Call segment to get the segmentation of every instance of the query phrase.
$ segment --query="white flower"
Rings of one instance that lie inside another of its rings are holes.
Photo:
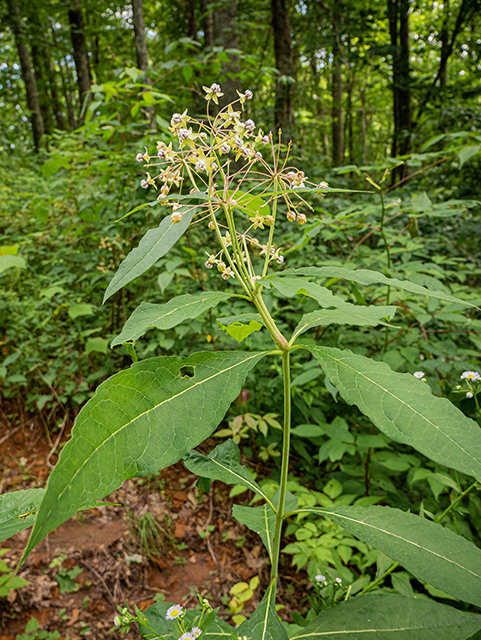
[[[179,640],[195,640],[196,636],[192,635],[194,634],[190,632],[184,632],[179,638]]]
[[[319,582],[322,582],[326,581],[326,577],[324,576],[325,575],[319,574],[315,576],[315,580]]]
[[[229,153],[230,149],[229,145],[225,143],[221,145],[221,151],[224,155],[225,154]]]
[[[141,179],[141,187],[145,189],[148,188],[149,184],[148,181],[143,179],[142,181]]]
[[[261,137],[261,140],[262,144],[267,145],[269,142],[269,136],[267,135],[265,135]]]
[[[474,371],[466,371],[461,374],[460,378],[462,379],[466,379],[470,381],[476,381],[480,380],[481,377],[479,373]]]
[[[244,94],[247,100],[248,100],[252,99],[253,95],[252,91],[248,90],[246,90]]]
[[[178,137],[180,141],[183,141],[189,138],[191,134],[191,131],[185,128],[181,128],[178,132]]]
[[[277,264],[282,264],[284,261],[284,257],[282,256],[278,256],[276,259]]]
[[[139,152],[136,157],[136,160],[139,162],[143,162],[144,158],[143,154],[142,154]]]
[[[342,579],[338,577],[335,580],[336,583],[340,584],[342,583]]]
[[[174,113],[171,119],[171,124],[172,126],[180,124],[182,120],[182,118],[181,114],[177,113]]]
[[[198,627],[193,627],[191,631],[194,637],[195,638],[199,637],[202,633],[202,630]]]
[[[252,133],[255,129],[255,122],[251,119],[250,119],[245,122],[245,129],[250,133]]]
[[[242,140],[238,137],[236,137],[234,143],[235,141],[235,145],[237,148],[241,148],[243,145]]]
[[[318,188],[323,189],[329,188],[328,187],[328,183],[324,181],[322,181],[318,186]]]
[[[210,88],[211,92],[217,95],[220,95],[221,93],[221,88],[219,84],[215,83],[213,83]]]
[[[183,607],[180,605],[173,605],[167,610],[166,615],[166,620],[173,620],[179,617],[183,614]]]
[[[204,161],[202,160],[198,160],[195,165],[195,170],[198,171],[205,171],[206,169],[206,165]]]
[[[413,376],[418,379],[421,379],[425,377],[425,373],[421,371],[418,371],[414,372]]]
[[[471,392],[467,392],[466,394],[466,398],[471,398],[473,397],[473,393]]]
[[[121,620],[119,616],[115,616],[113,621],[115,626],[119,627],[120,625],[121,627]]]
[[[164,160],[166,158],[166,154],[165,150],[161,148],[158,152],[158,157],[160,160]]]

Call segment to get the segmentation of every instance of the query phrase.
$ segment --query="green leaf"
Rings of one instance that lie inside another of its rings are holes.
[[[22,256],[7,254],[3,255],[0,255],[0,274],[12,267],[21,268],[26,268],[26,261]]]
[[[217,318],[217,322],[220,328],[225,331],[238,342],[240,343],[255,331],[259,331],[264,326],[264,322],[261,316],[255,313],[245,313],[227,317]],[[244,323],[249,320],[248,324]]]
[[[265,504],[259,507],[251,507],[240,505],[233,505],[233,515],[239,522],[258,534],[261,538],[269,554],[269,556],[272,560],[273,545],[276,515],[270,504]],[[285,512],[289,512],[295,510],[297,506],[297,498],[288,491],[286,494],[285,508]],[[279,489],[272,500],[272,504],[277,508],[279,499]]]
[[[259,485],[254,481],[247,468],[240,464],[240,451],[236,443],[232,440],[228,440],[218,446],[206,456],[194,451],[188,451],[183,458],[183,462],[187,469],[193,473],[202,477],[214,480],[219,480],[227,484],[232,484],[241,485],[253,491],[262,497],[267,502],[272,504]]]
[[[69,307],[68,313],[72,321],[78,317],[85,316],[90,316],[94,314],[93,308],[94,309],[93,305],[86,303],[78,303]]]
[[[158,227],[147,232],[135,249],[128,254],[111,281],[105,293],[103,302],[120,289],[149,269],[158,260],[165,255],[183,234],[188,227],[195,213],[195,209],[191,209],[184,212],[182,220],[176,224],[171,221],[170,216],[166,216]]]
[[[97,352],[101,353],[106,354],[107,352],[108,343],[106,339],[98,337],[94,338],[89,338],[86,343],[85,356],[92,352]]]
[[[315,507],[298,509],[295,513],[312,513],[329,517],[359,539],[382,552],[394,561],[398,562],[421,581],[425,581],[458,599],[481,606],[481,550],[466,539],[441,525],[416,515],[393,508],[377,506],[352,506],[329,509]]]
[[[115,375],[99,386],[95,395],[83,408],[78,416],[72,432],[72,437],[62,450],[59,460],[50,477],[24,557],[53,529],[73,515],[84,504],[103,497],[119,487],[124,480],[149,474],[175,463],[190,449],[196,446],[212,433],[224,416],[230,404],[239,394],[247,374],[267,353],[219,352],[198,352],[187,358],[170,357],[146,359]]]
[[[354,354],[350,351],[326,347],[306,346],[320,363],[326,375],[347,403],[356,405],[382,431],[393,440],[410,445],[434,461],[462,472],[481,480],[481,431],[476,422],[468,418],[447,399],[432,395],[430,387],[410,374],[393,372],[387,364]]]
[[[470,159],[476,155],[480,151],[481,147],[480,145],[474,145],[472,146],[468,146],[461,149],[458,153],[460,164],[461,169],[465,163]]]
[[[241,624],[237,631],[239,637],[247,636],[251,640],[288,640],[288,636],[277,614],[275,607],[276,580],[274,579],[271,583],[261,602],[256,608],[252,616]]]
[[[0,542],[33,525],[35,520],[37,510],[45,492],[45,489],[29,489],[6,493],[0,496]]]
[[[293,333],[289,344],[293,344],[298,336],[310,329],[319,326],[326,326],[332,324],[346,324],[358,326],[375,326],[380,325],[389,326],[384,319],[391,319],[394,315],[396,311],[396,307],[392,306],[358,306],[351,304],[345,302],[345,306],[334,310],[327,309],[315,311],[304,315],[297,326]]]
[[[176,297],[163,304],[154,304],[142,302],[128,319],[119,335],[111,343],[112,347],[126,342],[135,341],[145,333],[148,328],[156,327],[162,330],[167,330],[188,319],[193,319],[205,311],[230,298],[234,294],[228,293],[207,291],[192,295],[188,294]]]
[[[458,303],[469,306],[477,306],[472,304],[438,290],[434,291],[408,281],[395,278],[390,278],[380,273],[371,270],[363,269],[355,269],[351,270],[343,267],[333,266],[327,266],[323,267],[308,267],[297,269],[289,269],[279,273],[274,277],[285,276],[306,276],[310,278],[338,278],[359,283],[363,285],[378,284],[385,284],[392,287],[418,294]],[[268,276],[262,280],[268,282],[271,278]]]
[[[340,639],[351,640],[468,640],[477,630],[481,629],[481,616],[463,612],[451,607],[428,600],[411,598],[395,594],[373,594],[358,597],[348,600],[326,610],[293,636],[291,640],[336,640]]]
[[[168,608],[173,604],[169,602],[160,602],[151,606],[144,611],[149,626],[158,634],[168,640],[177,640],[179,636],[178,626],[175,621],[166,620],[166,615]],[[233,628],[224,621],[216,616],[218,609],[204,616],[202,626],[204,630],[201,637],[211,640],[231,640]],[[200,611],[187,608],[185,618],[188,625],[197,626]],[[143,638],[152,638],[152,632],[140,624],[140,631]],[[209,616],[212,618],[208,621]]]

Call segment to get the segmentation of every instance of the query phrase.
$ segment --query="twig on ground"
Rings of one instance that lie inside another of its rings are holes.
[[[21,426],[18,426],[5,435],[4,437],[0,439],[0,446],[4,442],[11,436],[21,428]]]
[[[115,612],[117,611],[117,604],[108,586],[102,576],[92,567],[83,560],[80,560],[81,564],[83,564],[94,576],[98,578],[104,588],[111,603],[113,607]]]

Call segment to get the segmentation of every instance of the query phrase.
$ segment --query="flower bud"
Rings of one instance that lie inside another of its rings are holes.
[[[305,215],[303,214],[298,214],[297,218],[297,222],[301,225],[305,224],[307,221],[307,219]]]
[[[202,160],[198,160],[195,165],[195,170],[200,172],[201,171],[205,171],[206,169],[206,165],[204,161]]]
[[[296,219],[296,213],[293,211],[289,211],[287,214],[287,220],[291,222],[294,222]]]
[[[248,100],[252,99],[253,95],[252,91],[248,90],[246,90],[244,94],[247,100]]]
[[[113,622],[116,627],[119,627],[121,624],[121,620],[119,616],[115,616]]]
[[[213,265],[208,259],[205,263],[205,267],[209,269],[213,267]]]
[[[277,264],[282,264],[284,261],[284,257],[282,256],[278,256],[276,259]]]
[[[210,230],[214,230],[215,229],[215,225],[213,221],[209,221],[208,226],[208,227]]]
[[[183,213],[179,211],[172,213],[170,217],[171,221],[175,224],[180,222],[183,218]]]
[[[323,181],[319,183],[318,188],[323,189],[329,188],[328,187],[328,183],[324,181]]]
[[[268,226],[273,226],[275,222],[275,220],[273,216],[272,215],[268,215],[264,217],[263,222]]]
[[[218,271],[222,273],[223,272],[226,270],[226,266],[224,262],[220,261],[217,265],[217,267]]]

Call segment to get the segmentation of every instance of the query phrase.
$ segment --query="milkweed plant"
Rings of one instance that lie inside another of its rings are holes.
[[[124,480],[153,473],[182,460],[188,470],[202,478],[243,486],[258,495],[256,506],[234,505],[233,516],[261,537],[270,560],[270,582],[253,615],[234,630],[203,600],[200,613],[171,603],[156,603],[144,612],[120,608],[114,627],[126,632],[133,620],[138,622],[143,636],[150,639],[243,638],[248,640],[325,639],[341,637],[424,640],[465,640],[481,629],[481,616],[474,613],[481,605],[481,549],[442,524],[444,516],[470,492],[478,490],[481,477],[481,432],[477,422],[467,417],[447,399],[434,396],[422,373],[396,373],[384,362],[301,337],[312,328],[334,324],[388,327],[397,307],[388,304],[356,305],[333,293],[326,284],[341,279],[366,286],[376,285],[454,302],[459,301],[447,292],[429,289],[398,277],[389,266],[380,272],[328,264],[286,268],[278,225],[283,216],[294,225],[304,225],[313,212],[311,197],[337,192],[325,182],[310,181],[301,168],[290,163],[288,146],[244,116],[245,105],[254,95],[245,90],[234,103],[220,109],[221,86],[206,87],[207,116],[199,120],[186,111],[172,115],[170,142],[159,141],[155,149],[147,148],[136,157],[147,170],[141,186],[156,193],[156,199],[133,210],[160,205],[168,209],[159,226],[149,230],[120,266],[107,288],[105,299],[145,273],[173,246],[191,225],[206,225],[211,233],[211,245],[206,252],[205,268],[218,273],[220,288],[176,297],[163,304],[140,303],[111,345],[125,345],[135,362],[100,385],[81,412],[45,488],[7,494],[0,500],[0,530],[6,536],[33,525],[23,559],[54,528],[118,488]],[[413,447],[432,460],[470,478],[468,489],[460,486],[456,497],[438,520],[386,506],[307,507],[287,490],[291,425],[291,356],[296,350],[299,357],[314,358],[345,402],[356,406],[390,439]],[[285,625],[275,611],[283,524],[287,518],[300,522],[311,514],[330,519],[363,542],[383,552],[393,563],[364,589],[332,584],[345,590],[342,602],[321,608],[319,615],[309,615],[303,624]],[[205,456],[194,450],[215,430],[242,389],[246,377],[262,360],[280,360],[284,390],[281,467],[277,493],[270,498],[241,463],[238,445],[228,439]],[[241,300],[250,305],[250,311],[221,321],[239,341],[254,330],[266,330],[272,340],[271,350],[198,351],[187,357],[168,356],[137,361],[133,344],[152,326],[165,331],[228,300]],[[301,317],[291,336],[283,334],[264,297],[273,290],[281,297],[309,296],[319,307]],[[401,594],[383,586],[385,579],[399,568],[450,596],[452,605]],[[478,391],[479,373],[465,372],[468,396]]]

